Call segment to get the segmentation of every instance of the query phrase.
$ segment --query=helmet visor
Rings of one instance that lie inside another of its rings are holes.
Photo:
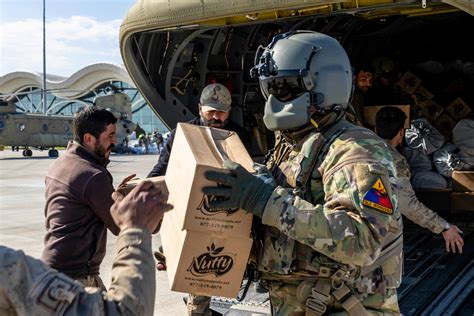
[[[304,93],[308,91],[305,85],[302,77],[296,76],[285,76],[281,77],[271,77],[260,79],[260,84],[261,90],[266,100],[271,95],[272,95],[282,102],[292,100],[300,96]]]

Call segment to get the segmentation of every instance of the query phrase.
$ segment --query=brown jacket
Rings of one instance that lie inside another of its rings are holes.
[[[111,196],[113,190],[113,178],[106,168],[109,159],[101,158],[76,142],[70,142],[65,153],[58,158],[51,167],[46,177],[45,207],[46,225],[45,247],[42,254],[42,260],[52,267],[73,277],[79,277],[85,275],[98,274],[100,265],[105,255],[107,232],[106,228],[110,229],[116,236],[120,231],[113,221],[110,214],[110,208],[113,203]]]

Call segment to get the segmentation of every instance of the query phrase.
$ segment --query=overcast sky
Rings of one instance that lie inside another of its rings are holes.
[[[119,30],[123,17],[137,0],[46,0],[46,72],[50,74],[59,75],[67,77],[89,64],[100,62],[107,62],[122,64],[119,48],[118,38]],[[43,0],[0,0],[0,76],[15,71],[23,70],[37,72],[43,72],[42,40]]]

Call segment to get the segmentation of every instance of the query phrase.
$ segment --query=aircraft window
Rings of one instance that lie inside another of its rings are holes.
[[[26,128],[26,124],[24,123],[20,123],[18,126],[18,130],[21,132],[23,132]]]
[[[4,122],[2,121],[0,121],[0,130],[3,130],[4,126]]]
[[[47,132],[48,130],[48,125],[47,124],[43,124],[42,128],[44,132]]]

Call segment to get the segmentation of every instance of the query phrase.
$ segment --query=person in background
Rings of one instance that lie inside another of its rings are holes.
[[[229,120],[232,100],[230,92],[224,85],[217,83],[213,83],[204,87],[200,97],[199,110],[199,116],[188,122],[190,124],[202,126],[206,126],[224,129],[236,132],[245,144],[249,138],[241,127]],[[173,129],[163,145],[158,161],[147,176],[150,177],[165,175],[173,143],[175,132]]]
[[[66,151],[53,163],[48,172],[45,181],[46,186],[45,197],[46,234],[44,240],[44,247],[41,258],[49,266],[88,286],[105,288],[99,274],[100,265],[105,255],[108,228],[115,236],[120,232],[110,213],[110,209],[113,203],[111,196],[113,191],[113,178],[107,168],[111,151],[116,142],[116,118],[111,112],[96,106],[82,108],[76,115],[73,122],[74,132],[74,140],[69,142]],[[125,183],[135,175],[132,175],[124,179]]]
[[[244,130],[234,123],[229,120],[232,100],[230,91],[224,85],[217,83],[213,83],[204,87],[200,97],[199,108],[199,116],[188,122],[190,124],[225,129],[236,132],[245,144],[249,142],[248,137]],[[168,164],[176,130],[172,130],[164,143],[163,143],[158,161],[150,172],[146,177],[152,177],[165,175]],[[212,297],[204,296],[189,295],[187,306],[189,315],[210,315],[208,308]],[[165,255],[160,251],[155,251],[154,254],[158,261],[157,269],[161,270],[165,270]]]
[[[397,79],[397,73],[394,61],[387,57],[381,57],[374,59],[373,64],[375,71],[375,80],[373,84],[373,88],[371,90],[371,97],[367,105],[373,105],[377,106],[382,105],[401,105],[414,104],[414,100],[411,96],[400,89],[395,83]]]
[[[370,65],[365,65],[360,67],[357,71],[355,75],[354,81],[355,89],[352,97],[351,102],[348,108],[346,118],[352,123],[361,126],[367,126],[364,117],[364,108],[369,102],[370,95],[370,91],[373,85],[374,81],[374,70]]]
[[[156,144],[158,152],[159,153],[161,152],[161,148],[163,141],[163,136],[156,128],[153,133],[153,138]]]
[[[25,255],[23,251],[0,246],[0,315],[8,316],[21,315],[153,315],[155,296],[155,269],[151,246],[151,233],[156,232],[164,213],[172,208],[166,202],[168,197],[148,181],[139,183],[125,198],[114,192],[111,198],[115,201],[110,210],[111,216],[120,233],[116,243],[117,252],[112,267],[112,283],[109,291],[105,292],[101,288],[93,287],[86,287],[60,272],[49,267],[41,261]]]
[[[462,231],[455,225],[449,223],[435,212],[426,206],[418,200],[412,187],[410,181],[411,176],[409,166],[404,156],[399,153],[396,148],[403,142],[404,136],[404,123],[406,119],[405,113],[398,108],[388,106],[379,110],[376,115],[376,123],[375,130],[378,135],[385,140],[389,146],[397,171],[397,180],[399,196],[399,211],[406,217],[418,225],[428,229],[435,234],[442,234],[445,241],[446,251],[456,253],[457,250],[461,254],[464,242],[461,236]]]

